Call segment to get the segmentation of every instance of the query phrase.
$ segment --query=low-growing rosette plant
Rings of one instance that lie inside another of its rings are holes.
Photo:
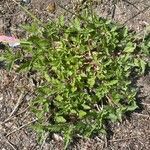
[[[17,71],[23,71],[27,73],[32,71],[36,71],[43,82],[36,88],[36,98],[31,103],[31,108],[38,120],[33,127],[40,134],[41,138],[43,134],[47,132],[54,133],[59,133],[63,135],[65,144],[66,146],[68,144],[74,135],[79,134],[85,137],[89,137],[94,134],[104,132],[105,128],[105,122],[109,121],[114,122],[122,119],[123,114],[130,111],[134,111],[137,107],[136,98],[137,89],[132,84],[132,74],[137,75],[144,73],[146,62],[142,59],[149,54],[148,47],[141,48],[135,37],[136,37],[134,32],[128,31],[127,27],[119,26],[107,20],[100,18],[96,15],[91,15],[84,11],[81,16],[76,16],[66,23],[62,16],[58,19],[42,25],[34,24],[24,26],[28,33],[28,38],[21,42],[21,50],[14,53],[11,49],[5,52],[4,57],[8,65],[11,66],[17,61],[21,62]]]

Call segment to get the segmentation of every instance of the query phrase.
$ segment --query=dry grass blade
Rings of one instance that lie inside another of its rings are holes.
[[[40,24],[42,25],[43,23],[39,20],[41,19],[39,19],[29,11],[23,6],[19,4],[16,0],[12,0],[12,1],[25,11],[27,14]]]
[[[16,132],[29,125],[37,121],[39,119],[34,119],[34,120],[26,124],[25,124],[22,126],[12,131],[5,136],[7,137],[15,132]]]
[[[44,137],[40,150],[43,150],[44,145],[49,134],[49,132],[47,132]]]
[[[136,113],[132,113],[138,116],[144,117],[148,119],[149,117],[150,119],[150,115],[142,114]]]
[[[15,144],[13,144],[5,137],[3,137],[6,143],[8,143],[9,147],[10,145],[13,150],[17,150],[17,148],[13,145]]]
[[[14,114],[15,114],[19,107],[21,103],[21,101],[23,97],[24,92],[22,92],[19,97],[17,102],[13,110],[6,120],[0,124],[3,124],[10,120]]]
[[[108,141],[110,142],[117,142],[129,140],[134,139],[140,138],[137,136],[133,137],[132,137],[121,139],[114,139]]]
[[[131,5],[138,10],[140,9],[137,7],[135,6],[137,5],[135,5],[129,1],[125,0],[121,0],[124,2],[129,3],[127,4]]]
[[[147,7],[140,11],[132,17],[125,21],[123,24],[124,25],[129,21],[133,19],[142,13],[143,13],[150,8],[150,6],[147,6]]]

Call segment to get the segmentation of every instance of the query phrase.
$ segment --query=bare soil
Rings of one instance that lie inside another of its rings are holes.
[[[29,79],[27,75],[19,74],[15,72],[10,73],[6,71],[2,62],[0,62],[0,150],[63,150],[63,145],[59,136],[46,137],[45,143],[38,145],[36,133],[32,131],[29,127],[30,124],[34,123],[35,119],[29,110],[29,104],[33,97],[34,88],[38,85],[39,79],[32,74]],[[122,122],[113,124],[108,124],[107,131],[108,129],[108,135],[99,135],[89,139],[75,138],[67,149],[72,150],[150,150],[150,75],[149,71],[146,75],[139,78],[136,84],[140,89],[137,97],[137,101],[139,105],[139,109],[131,114],[129,114],[124,118]],[[102,3],[98,2],[93,3],[93,8],[100,17],[108,18],[117,23],[126,25],[137,32],[139,32],[146,28],[146,26],[150,25],[150,0],[118,0],[115,4],[115,0],[106,0]],[[0,34],[14,35],[20,38],[25,36],[25,32],[20,27],[21,24],[32,22],[32,19],[12,0],[0,0]],[[26,8],[34,14],[41,20],[46,21],[57,18],[61,14],[65,14],[68,18],[72,16],[56,4],[56,9],[53,11],[46,9],[54,1],[50,0],[31,0],[30,4],[25,4]],[[82,6],[72,0],[62,0],[58,3],[60,4],[70,11],[74,12]],[[0,52],[3,52],[3,47],[0,47]],[[20,4],[20,0],[16,1]]]

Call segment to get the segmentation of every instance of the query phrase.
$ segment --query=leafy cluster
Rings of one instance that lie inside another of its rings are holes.
[[[133,88],[131,82],[131,77],[133,70],[135,75],[136,74],[144,72],[146,63],[142,58],[143,52],[136,40],[133,32],[129,32],[126,27],[120,27],[95,15],[84,12],[81,17],[76,16],[67,25],[64,21],[63,16],[54,22],[50,22],[41,26],[34,23],[25,27],[29,34],[29,37],[25,40],[21,42],[21,46],[22,50],[14,53],[10,50],[5,53],[5,57],[9,65],[12,64],[16,61],[20,60],[20,65],[17,71],[23,71],[27,72],[34,71],[38,72],[43,82],[36,90],[37,97],[31,102],[31,107],[39,121],[33,126],[41,135],[47,131],[60,133],[64,135],[64,139],[66,144],[68,143],[73,135],[78,134],[88,137],[95,133],[103,132],[106,121],[113,121],[121,120],[123,114],[129,111],[134,111],[137,107],[135,99],[137,89]],[[146,48],[146,52],[148,52],[148,48]]]

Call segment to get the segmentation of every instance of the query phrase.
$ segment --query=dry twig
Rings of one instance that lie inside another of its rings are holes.
[[[4,137],[5,142],[9,144],[9,146],[11,146],[13,150],[17,150],[17,148],[15,148],[14,144],[12,144],[4,135],[3,139]]]
[[[47,132],[44,137],[44,139],[41,146],[40,150],[43,150],[44,145],[49,134],[49,132]]]
[[[12,131],[5,136],[7,137],[13,133],[18,131],[27,126],[37,121],[39,119],[34,119],[34,120],[26,124],[25,124],[22,126]]]
[[[5,121],[0,124],[3,124],[10,120],[17,111],[21,103],[21,101],[23,97],[24,92],[22,92],[19,97],[17,102],[13,110],[6,120],[3,120]]]

